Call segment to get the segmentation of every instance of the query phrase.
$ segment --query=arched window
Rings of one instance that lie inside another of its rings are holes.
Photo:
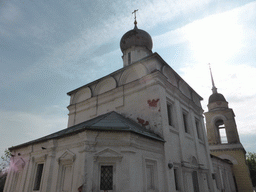
[[[219,139],[220,143],[223,144],[228,143],[226,132],[226,130],[225,125],[223,120],[217,120],[215,124],[217,128]]]
[[[128,63],[130,66],[131,62],[131,52],[129,52],[128,55]]]

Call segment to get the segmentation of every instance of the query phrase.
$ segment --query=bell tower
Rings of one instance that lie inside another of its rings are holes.
[[[215,86],[211,70],[210,67],[210,71],[212,83],[212,94],[209,98],[208,105],[208,112],[204,113],[206,121],[207,135],[209,145],[211,154],[230,161],[233,165],[233,172],[238,192],[247,191],[252,191],[252,185],[245,157],[246,152],[240,141],[238,133],[235,119],[235,115],[232,109],[228,107],[228,103],[223,95],[217,92],[217,88]]]

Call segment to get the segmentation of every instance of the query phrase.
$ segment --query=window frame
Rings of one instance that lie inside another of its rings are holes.
[[[179,126],[178,121],[177,106],[176,106],[174,101],[168,97],[166,97],[166,109],[167,107],[166,111],[167,117],[166,123],[169,128],[170,131],[176,134],[179,134]],[[170,122],[171,120],[171,124]]]
[[[44,172],[45,163],[43,162],[37,162],[35,168],[35,175],[33,181],[33,191],[40,191],[42,187],[42,183]],[[42,166],[41,170],[39,170],[39,165],[43,165]],[[40,177],[40,182],[39,180]],[[39,174],[40,172],[40,176]]]
[[[151,192],[158,191],[158,178],[157,165],[157,161],[155,160],[149,159],[145,159],[145,163],[144,168],[145,168],[144,172],[145,176],[145,186],[144,184],[145,188],[145,191]],[[148,188],[148,174],[147,170],[148,171],[147,167],[152,167],[152,173],[150,181],[154,183],[151,183],[152,188]]]
[[[116,173],[117,175],[116,171],[117,167],[116,162],[112,162],[114,161],[110,162],[99,162],[98,167],[98,182],[97,180],[98,185],[98,189],[100,192],[104,192],[106,191],[111,192],[115,192],[116,190]],[[100,185],[101,183],[101,167],[104,166],[110,166],[114,167],[112,168],[113,170],[112,185],[112,190],[102,190]]]
[[[65,172],[67,167],[70,167],[71,168],[70,172],[71,170],[71,176],[70,181],[71,185],[70,186],[70,190],[72,190],[73,180],[73,171],[74,167],[73,162],[69,161],[62,161],[64,162],[60,162],[59,167],[58,182],[58,190],[60,191],[64,191],[62,187],[64,182],[65,182],[66,173]]]
[[[215,126],[217,130],[219,143],[222,144],[228,144],[227,130],[226,129],[225,123],[223,119],[217,119],[215,122]],[[223,131],[224,131],[224,133],[220,133]]]
[[[168,125],[174,127],[175,127],[174,124],[173,109],[173,104],[169,102],[168,101],[166,107],[167,105],[167,111],[168,121]]]
[[[128,60],[128,65],[132,64],[131,63],[131,52],[128,52],[128,56],[127,54]]]
[[[195,126],[197,134],[197,138],[201,140],[204,140],[202,139],[202,135],[201,130],[202,132],[201,127],[200,120],[197,118],[195,118]]]
[[[191,174],[192,178],[192,183],[194,191],[195,192],[199,192],[200,190],[199,175],[197,171],[198,170],[193,170]]]
[[[179,172],[179,168],[178,167],[174,167],[173,169],[174,179],[175,186],[175,190],[178,191],[180,190],[180,185],[179,178],[180,180]]]
[[[109,191],[111,190],[111,192],[114,188],[114,166],[112,165],[100,165],[100,190],[106,191],[104,190]],[[102,189],[102,168],[104,167],[111,167],[112,171],[111,169],[112,172],[111,181],[111,187],[110,188]]]
[[[189,125],[189,115],[188,117],[189,113],[183,109],[182,112],[182,118],[184,131],[185,133],[190,134]]]

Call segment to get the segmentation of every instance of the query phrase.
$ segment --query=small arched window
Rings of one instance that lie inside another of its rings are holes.
[[[128,55],[128,63],[130,66],[131,62],[131,52],[129,52]]]
[[[219,139],[220,143],[223,144],[228,143],[226,132],[226,130],[225,125],[223,120],[217,120],[215,124],[217,128]]]

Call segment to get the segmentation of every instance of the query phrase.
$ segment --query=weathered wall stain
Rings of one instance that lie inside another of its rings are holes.
[[[154,99],[153,100],[149,100],[147,101],[150,107],[157,107],[157,102],[158,104],[159,99],[155,99],[157,100]]]
[[[139,118],[139,116],[137,119],[139,124],[143,125],[141,126],[145,126],[149,125],[149,122]]]

